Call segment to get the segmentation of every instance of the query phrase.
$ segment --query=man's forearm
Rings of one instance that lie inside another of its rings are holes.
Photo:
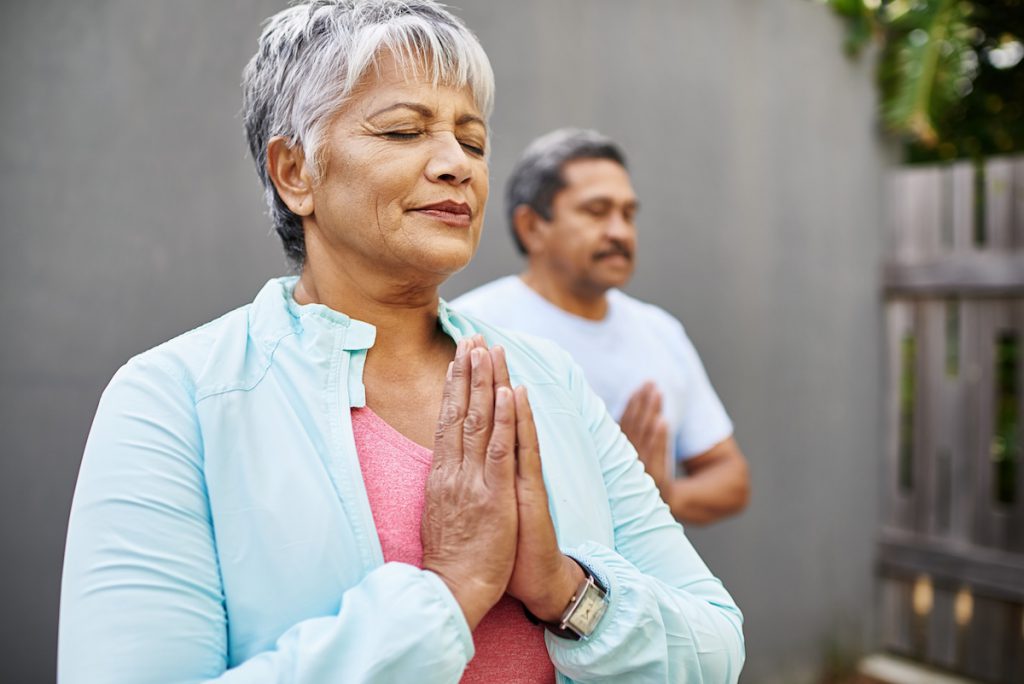
[[[746,461],[737,449],[735,455],[712,460],[695,468],[688,468],[688,476],[672,479],[663,494],[674,516],[683,523],[707,524],[735,514],[743,510],[749,499],[749,471]],[[694,459],[700,462],[704,456]]]

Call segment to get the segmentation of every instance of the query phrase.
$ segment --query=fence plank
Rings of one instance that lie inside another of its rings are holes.
[[[910,260],[935,255],[941,251],[939,228],[942,224],[942,170],[938,167],[917,167],[902,169],[894,173],[888,186],[890,192],[888,198],[890,233],[893,238],[892,251],[898,258]]]
[[[974,457],[974,476],[971,483],[973,489],[974,507],[971,539],[977,545],[989,547],[997,545],[997,518],[992,503],[992,479],[991,456],[994,417],[995,343],[1002,319],[999,303],[992,301],[976,301],[971,304],[977,313],[976,329],[977,345],[974,350],[978,381],[975,385],[972,400],[975,425],[972,450]]]
[[[965,161],[956,163],[949,169],[950,182],[950,212],[949,219],[952,227],[954,252],[962,253],[969,252],[975,248],[975,233],[974,228],[975,206],[975,175],[976,171],[973,162]]]
[[[956,666],[957,648],[957,629],[954,619],[953,607],[954,601],[954,592],[944,587],[936,586],[934,593],[934,601],[928,624],[929,628],[928,634],[926,658],[929,662],[945,667],[952,668]]]
[[[1024,245],[1024,158],[1017,158],[1013,164],[1013,169],[1012,212],[1012,231],[1015,246],[1019,248]]]
[[[973,614],[968,634],[964,666],[964,670],[968,675],[992,682],[1010,682],[1005,678],[1010,654],[1006,650],[1006,637],[1013,611],[1010,604],[982,597],[975,597]]]
[[[887,320],[889,381],[886,401],[887,431],[885,499],[887,504],[886,515],[887,525],[900,529],[908,530],[915,529],[913,499],[910,493],[902,491],[900,486],[901,450],[901,411],[902,383],[904,371],[903,356],[907,338],[916,339],[914,320],[915,304],[906,302],[893,302],[888,305],[886,310]]]
[[[883,281],[888,294],[892,296],[906,295],[925,296],[967,295],[978,296],[1024,296],[1024,253],[994,253],[977,251],[961,254],[947,254],[924,260],[920,259],[908,262],[888,261],[883,265]]]
[[[985,228],[986,236],[985,247],[990,250],[1008,249],[1016,246],[1014,239],[1012,222],[1013,214],[1013,202],[1011,193],[1014,183],[1014,167],[1013,160],[1006,158],[988,160],[985,166]]]
[[[978,593],[994,598],[1014,602],[1024,602],[1024,559],[1019,555],[996,549],[967,547],[967,554],[964,547],[952,543],[924,540],[910,532],[901,533],[890,530],[884,533],[879,544],[879,567],[885,576],[930,574],[937,582],[948,584],[967,584]]]
[[[911,630],[912,616],[910,588],[910,583],[902,579],[888,578],[883,578],[881,582],[883,626],[883,642],[887,649],[906,654],[911,652],[912,647]]]
[[[918,485],[916,495],[918,530],[932,536],[940,536],[946,531],[949,506],[945,482],[948,476],[948,460],[941,456],[949,451],[945,439],[948,427],[943,410],[948,392],[946,377],[946,308],[943,300],[925,300],[919,302],[920,322],[921,390],[917,406],[920,413],[919,447],[915,455],[915,481]]]
[[[951,473],[952,481],[956,484],[951,493],[951,519],[949,539],[967,549],[973,534],[973,523],[977,504],[974,483],[978,466],[977,449],[978,422],[976,412],[969,409],[977,403],[980,390],[981,369],[978,357],[981,340],[979,330],[981,326],[980,313],[976,301],[964,300],[960,303],[960,328],[961,355],[957,402],[952,410],[956,415],[959,432],[952,454]]]

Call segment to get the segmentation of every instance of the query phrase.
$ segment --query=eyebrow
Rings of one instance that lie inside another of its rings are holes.
[[[412,111],[424,118],[430,118],[434,116],[434,112],[428,107],[422,104],[413,102],[399,102],[383,108],[369,115],[368,118],[372,119],[383,114],[399,109],[407,109]],[[472,123],[478,123],[486,129],[486,124],[482,118],[473,114],[468,113],[459,117],[456,121],[456,125],[460,126]]]
[[[580,206],[586,205],[598,202],[603,203],[608,203],[615,204],[615,199],[607,195],[598,195],[593,197],[583,199],[580,203]],[[625,206],[629,207],[635,210],[640,208],[640,202],[636,199],[634,199],[625,203]]]

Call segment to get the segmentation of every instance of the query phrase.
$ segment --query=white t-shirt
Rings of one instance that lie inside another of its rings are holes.
[[[454,309],[497,326],[524,332],[552,340],[571,353],[595,391],[604,401],[611,415],[620,418],[631,395],[646,381],[653,380],[663,395],[663,414],[669,426],[675,459],[682,460],[702,453],[733,434],[733,426],[710,382],[697,353],[679,321],[657,306],[642,302],[614,289],[608,292],[608,312],[604,320],[594,321],[571,314],[554,305],[531,289],[517,276],[506,276],[473,290],[450,302]]]

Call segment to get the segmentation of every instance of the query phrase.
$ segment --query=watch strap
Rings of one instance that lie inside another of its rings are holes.
[[[524,605],[524,611],[528,620],[535,625],[542,625],[550,632],[561,638],[578,641],[583,637],[577,632],[565,625],[570,616],[572,609],[576,607],[583,594],[591,584],[601,590],[603,594],[607,595],[607,589],[593,573],[585,566],[574,558],[573,559],[582,570],[585,577],[570,599],[561,619],[557,622],[550,622],[541,620],[530,612]]]

